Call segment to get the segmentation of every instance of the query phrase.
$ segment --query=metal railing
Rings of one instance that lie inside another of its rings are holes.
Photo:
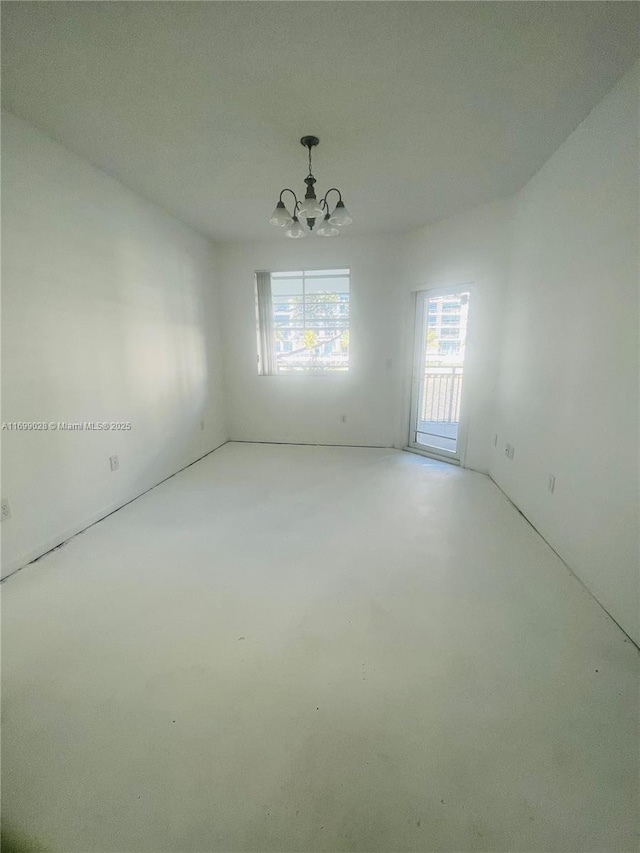
[[[459,423],[460,407],[463,373],[463,366],[439,366],[426,368],[423,380],[422,395],[420,411],[422,421],[446,423]]]

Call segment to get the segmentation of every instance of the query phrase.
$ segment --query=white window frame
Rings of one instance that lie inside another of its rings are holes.
[[[256,326],[258,349],[257,363],[259,376],[319,376],[335,378],[348,375],[351,368],[351,311],[352,277],[351,268],[346,266],[328,268],[298,269],[287,270],[255,271]],[[328,278],[334,277],[337,270],[348,277],[349,285],[349,322],[346,330],[349,334],[349,354],[346,368],[337,370],[315,369],[311,367],[305,367],[297,370],[279,372],[278,368],[275,345],[274,311],[271,287],[271,275],[301,273],[303,284],[303,298],[305,278],[321,278],[324,274]]]

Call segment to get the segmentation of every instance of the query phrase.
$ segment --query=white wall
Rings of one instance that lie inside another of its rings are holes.
[[[636,64],[518,195],[496,431],[501,435],[490,473],[628,633],[639,641],[638,430],[638,68]],[[515,445],[515,458],[508,462],[503,452],[505,441]],[[547,490],[548,474],[557,476],[554,495]]]
[[[281,240],[226,245],[220,248],[220,272],[224,295],[226,384],[230,435],[236,440],[384,446],[393,446],[396,428],[395,388],[400,371],[398,361],[399,344],[398,332],[401,309],[397,297],[399,274],[397,258],[397,240],[390,238],[348,238],[345,234],[333,239],[310,236],[294,242],[283,235]],[[351,294],[350,371],[346,374],[319,376],[290,375],[259,376],[257,372],[254,271],[264,269],[273,271],[345,267],[351,268]]]
[[[464,383],[464,402],[468,423],[468,434],[464,465],[486,473],[489,468],[497,383],[502,337],[502,317],[510,247],[512,200],[502,200],[415,231],[402,240],[403,278],[407,291],[423,290],[445,286],[473,285],[469,314]],[[412,319],[410,311],[405,328],[407,374],[410,369],[413,352],[411,347]],[[403,393],[403,435],[408,433],[410,384],[406,380]]]
[[[13,517],[2,524],[3,571],[5,575],[226,440],[214,260],[209,242],[8,113],[2,113],[2,146],[3,421],[72,422],[97,421],[131,421],[131,432],[3,432],[2,496],[10,501]],[[107,458],[117,453],[121,470],[111,473]]]
[[[334,239],[309,237],[297,242],[282,236],[281,241],[230,244],[220,248],[220,271],[224,297],[226,386],[231,438],[242,440],[404,447],[407,442],[413,330],[412,290],[473,281],[476,285],[469,350],[468,406],[470,413],[470,432],[466,465],[487,472],[490,458],[489,437],[492,426],[500,340],[500,324],[508,249],[510,203],[499,202],[406,235],[370,238],[349,238],[345,233]],[[257,372],[255,311],[253,274],[258,269],[276,270],[351,267],[351,369],[347,375],[311,376],[259,376]]]
[[[413,331],[410,296],[417,289],[474,283],[465,384],[470,425],[465,464],[490,473],[626,630],[639,640],[638,617],[638,113],[638,66],[614,89],[515,199],[500,201],[406,235],[228,244],[216,253],[222,301],[217,308],[215,262],[209,242],[11,116],[3,115],[4,421],[132,421],[131,433],[4,433],[3,497],[10,499],[14,517],[2,525],[5,574],[232,436],[239,440],[389,446],[406,444]],[[253,271],[346,267],[352,270],[351,370],[347,375],[262,377],[257,374]],[[224,416],[219,323],[223,318],[227,423]],[[108,455],[120,454],[121,471],[109,472]],[[516,446],[515,458],[508,462],[502,452],[506,441]],[[557,477],[554,496],[546,490],[549,473]]]

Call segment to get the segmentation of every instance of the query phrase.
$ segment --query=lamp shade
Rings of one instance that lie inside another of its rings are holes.
[[[340,200],[337,205],[329,219],[329,222],[333,225],[342,226],[351,224],[354,221],[344,205],[344,203]]]
[[[314,219],[322,217],[324,215],[324,211],[320,204],[316,198],[306,198],[299,204],[297,212],[299,217],[307,219]]]
[[[284,227],[291,224],[294,221],[282,201],[279,201],[270,219],[270,224],[280,227]]]
[[[316,232],[318,236],[327,237],[337,236],[339,233],[338,227],[330,223],[330,218],[328,212],[324,218],[323,222]]]
[[[295,239],[305,237],[307,233],[300,223],[297,216],[294,216],[291,224],[286,228],[285,233],[288,236]]]

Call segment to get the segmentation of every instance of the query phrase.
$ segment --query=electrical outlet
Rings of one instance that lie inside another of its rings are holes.
[[[513,445],[507,444],[505,447],[505,455],[509,460],[513,460],[514,456],[515,449]]]
[[[555,489],[556,478],[555,475],[549,475],[548,480],[548,491],[552,494],[554,493]]]
[[[109,457],[110,469],[113,473],[113,471],[117,471],[119,468],[119,457],[116,455]]]
[[[202,420],[200,422],[200,430],[203,431],[204,431],[205,427],[205,422],[206,421]]]
[[[6,499],[1,499],[0,521],[4,521],[9,519],[12,517],[12,513],[9,501]]]
[[[346,414],[342,414],[341,417],[341,422],[346,424],[347,418]]]

